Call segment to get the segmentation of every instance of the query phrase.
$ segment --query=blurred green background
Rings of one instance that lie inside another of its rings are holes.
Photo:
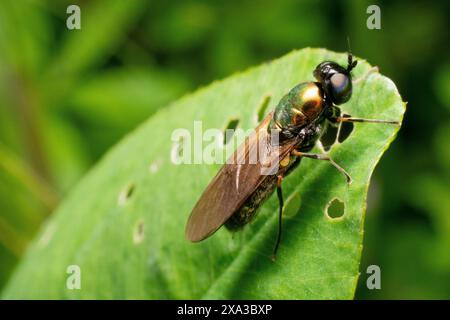
[[[347,36],[351,38],[352,51],[380,68],[381,72],[394,80],[408,106],[404,124],[396,141],[383,158],[374,175],[369,195],[360,283],[356,295],[359,299],[396,298],[450,298],[450,146],[450,78],[448,2],[410,1],[250,1],[176,1],[111,0],[75,1],[1,0],[0,5],[0,289],[6,282],[41,224],[80,178],[113,144],[160,108],[190,91],[233,73],[278,57],[294,49],[310,46],[339,51],[347,51]],[[367,265],[379,264],[382,274],[382,290],[368,290],[365,285]],[[78,4],[81,8],[81,30],[69,31],[66,26],[68,4]],[[368,30],[366,7],[375,3],[381,7],[381,30]]]

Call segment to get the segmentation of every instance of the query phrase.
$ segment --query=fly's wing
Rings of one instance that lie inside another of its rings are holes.
[[[185,231],[187,239],[194,242],[203,240],[211,235],[220,227],[242,206],[245,201],[270,174],[276,174],[280,160],[292,150],[297,141],[290,141],[279,146],[271,144],[271,138],[267,129],[273,113],[270,113],[260,124],[251,135],[247,137],[244,143],[240,145],[233,155],[221,169],[207,187],[195,206],[188,220]]]

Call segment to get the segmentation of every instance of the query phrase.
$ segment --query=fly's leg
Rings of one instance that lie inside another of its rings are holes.
[[[282,226],[282,213],[284,204],[281,185],[283,178],[282,174],[278,176],[277,185],[277,189],[276,189],[279,202],[279,212],[278,227],[278,231],[277,238],[273,250],[271,258],[274,262],[276,258],[276,254],[281,240]]]
[[[342,116],[337,117],[334,119],[333,120],[338,123],[349,122],[358,122],[363,123],[361,122],[372,123],[382,123],[389,124],[400,125],[400,122],[398,121],[385,120],[375,119],[370,119],[351,117],[351,116],[347,114],[343,114]]]
[[[342,127],[342,123],[346,122],[353,123],[370,123],[387,124],[400,125],[399,121],[384,120],[378,119],[370,119],[354,117],[350,116],[349,114],[341,113],[340,109],[336,106],[332,106],[329,110],[326,116],[330,124],[338,127],[337,131],[335,143],[337,143],[339,138]]]
[[[336,106],[331,106],[328,110],[326,116],[326,117],[329,121],[331,124],[336,125],[340,124],[344,122],[374,123],[392,124],[396,125],[400,125],[399,121],[384,120],[378,119],[369,119],[363,118],[353,117],[348,114],[342,113],[341,115],[341,110]]]
[[[305,153],[297,150],[292,150],[291,154],[298,157],[305,157],[314,159],[319,160],[324,160],[329,162],[342,174],[343,174],[346,179],[348,184],[352,184],[352,179],[350,175],[339,165],[331,159],[328,155],[322,154]]]

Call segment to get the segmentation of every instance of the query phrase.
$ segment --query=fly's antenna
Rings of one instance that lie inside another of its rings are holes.
[[[348,62],[347,71],[350,72],[351,72],[352,69],[356,67],[357,63],[357,60],[353,60],[353,56],[352,56],[350,44],[350,40],[349,36],[347,36],[348,52]]]

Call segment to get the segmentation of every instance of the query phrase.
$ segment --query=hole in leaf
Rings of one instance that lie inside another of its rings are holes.
[[[271,99],[271,96],[269,95],[265,95],[267,96],[264,96],[258,108],[257,113],[257,117],[258,123],[262,121],[266,112],[266,111]]]
[[[349,122],[344,122],[340,124],[342,125],[341,126],[338,138],[338,141],[341,143],[345,141],[350,135],[352,132],[354,128],[354,127],[353,123]]]
[[[321,136],[320,140],[323,146],[325,151],[329,151],[334,143],[335,143],[338,130],[338,128],[334,126],[330,125],[328,125],[327,129],[323,135]]]
[[[38,242],[38,246],[42,248],[48,245],[48,244],[51,240],[52,239],[56,229],[56,225],[53,223],[51,223],[47,225],[42,235],[39,239]]]
[[[224,145],[228,144],[231,140],[237,127],[239,123],[239,119],[231,119],[228,123],[224,130]]]
[[[121,207],[122,206],[127,203],[127,202],[129,199],[133,194],[135,190],[135,186],[133,183],[129,183],[120,193],[118,199],[118,203]]]
[[[150,164],[148,170],[149,168],[149,172],[154,174],[154,173],[158,172],[159,169],[162,163],[161,159],[158,159],[156,160],[152,163]]]
[[[133,234],[133,241],[135,244],[139,244],[140,243],[144,240],[145,234],[144,225],[144,221],[140,220],[136,225]]]
[[[287,199],[284,205],[283,212],[283,216],[289,218],[295,216],[298,212],[300,208],[301,204],[301,200],[300,193],[297,191],[290,195]]]
[[[338,219],[343,217],[345,213],[345,207],[344,203],[340,200],[336,198],[335,198],[330,202],[329,202],[326,208],[326,215],[331,219]]]

